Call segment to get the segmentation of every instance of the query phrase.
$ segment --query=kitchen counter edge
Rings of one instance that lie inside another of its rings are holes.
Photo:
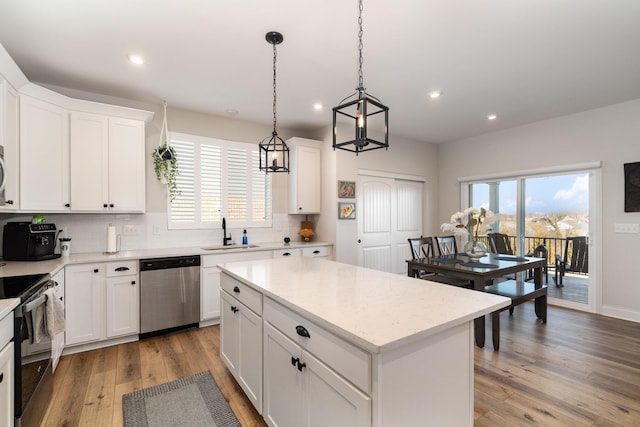
[[[292,242],[288,245],[276,242],[269,242],[265,243],[255,243],[255,247],[245,247],[237,245],[231,249],[223,249],[207,250],[200,247],[188,247],[130,250],[121,251],[115,254],[108,254],[103,252],[85,253],[79,253],[68,256],[50,260],[34,261],[2,261],[7,264],[0,268],[0,277],[5,277],[47,273],[54,275],[67,265],[108,262],[154,258],[197,255],[215,255],[234,254],[248,252],[270,251],[279,249],[330,246],[334,245],[324,242]]]

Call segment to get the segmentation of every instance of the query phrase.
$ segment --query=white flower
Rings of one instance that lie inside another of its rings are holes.
[[[495,214],[491,211],[484,208],[476,209],[478,208],[470,207],[461,212],[457,212],[452,215],[449,223],[443,223],[440,229],[444,232],[452,232],[455,234],[469,234],[474,235],[477,239],[479,231],[485,233],[492,230],[488,225],[494,222]]]

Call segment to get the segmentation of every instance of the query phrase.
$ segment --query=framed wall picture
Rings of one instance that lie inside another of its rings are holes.
[[[624,212],[640,212],[640,162],[636,162],[634,163],[628,163],[624,164],[625,186],[625,203]]]
[[[338,198],[355,198],[356,183],[352,181],[338,181]]]
[[[356,204],[353,202],[338,202],[338,219],[356,219]]]

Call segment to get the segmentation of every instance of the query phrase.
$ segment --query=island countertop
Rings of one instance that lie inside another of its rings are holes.
[[[438,333],[509,305],[510,299],[490,294],[408,277],[315,258],[293,257],[293,258],[235,262],[217,265],[226,273],[343,338],[372,353],[382,353]]]

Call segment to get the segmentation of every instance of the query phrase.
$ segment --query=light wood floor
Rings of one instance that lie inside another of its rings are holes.
[[[491,345],[475,351],[475,426],[640,426],[640,324],[587,314],[550,306],[547,325],[536,322],[532,304],[517,306],[513,318],[503,311],[501,320],[502,332],[500,352],[493,352]],[[209,369],[243,426],[265,426],[219,358],[219,327],[209,327],[63,357],[54,377],[55,395],[44,423],[48,426],[122,426],[122,395],[134,390],[162,383]]]

